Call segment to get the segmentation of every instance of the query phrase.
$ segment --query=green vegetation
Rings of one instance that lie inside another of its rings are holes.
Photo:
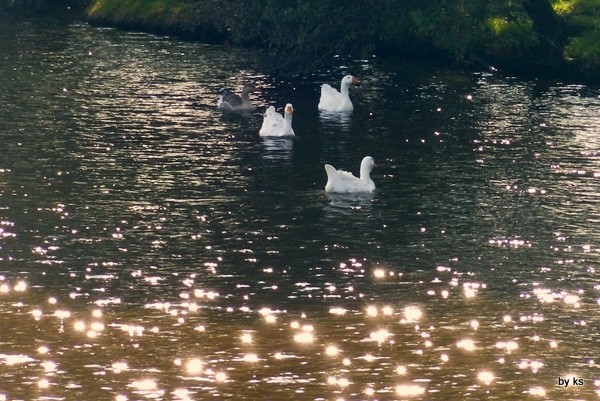
[[[580,69],[588,73],[595,74],[593,78],[600,79],[600,2],[596,0],[574,0],[570,1],[562,0],[556,10],[561,14],[565,16],[575,28],[576,34],[569,38],[565,47],[565,58],[571,62],[575,63]]]
[[[197,38],[211,42],[218,42],[222,41],[225,26],[223,22],[225,17],[222,11],[221,1],[215,0],[198,1],[186,0],[94,0],[88,8],[87,17],[90,22],[99,24],[116,26],[124,28],[144,30],[162,33],[168,33]]]
[[[359,56],[376,53],[382,55],[404,54],[443,57],[465,64],[494,65],[499,67],[531,70],[537,73],[551,71],[600,81],[600,0],[321,0],[88,0],[87,19],[93,23],[186,36],[206,41],[267,48],[280,57],[282,67],[299,67],[308,70],[335,54],[349,54]],[[43,3],[43,0],[22,0],[32,3]]]

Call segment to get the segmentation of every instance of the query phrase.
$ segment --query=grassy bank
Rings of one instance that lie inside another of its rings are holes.
[[[213,0],[201,1],[178,0],[94,0],[87,10],[87,20],[92,23],[119,27],[127,29],[132,29],[177,35],[213,43],[223,42],[227,36],[224,22],[226,1],[217,1]]]
[[[600,3],[596,0],[493,0],[486,2],[478,0],[357,0],[308,0],[283,2],[276,0],[88,0],[87,19],[92,23],[160,33],[175,34],[208,42],[268,48],[286,62],[282,66],[299,66],[304,69],[313,68],[334,54],[349,54],[359,56],[376,53],[381,55],[414,54],[426,57],[434,54],[464,64],[491,64],[503,68],[519,69],[542,73],[553,72],[600,82]]]

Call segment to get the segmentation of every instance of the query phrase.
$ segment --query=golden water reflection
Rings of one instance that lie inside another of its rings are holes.
[[[471,277],[457,277],[454,270],[444,268],[433,272],[436,280],[424,279],[429,273],[405,273],[401,279],[413,282],[417,297],[392,304],[363,303],[361,298],[340,299],[324,309],[319,302],[305,304],[303,309],[266,307],[246,300],[242,307],[231,308],[234,298],[244,299],[245,290],[219,298],[217,292],[191,288],[197,303],[193,308],[179,296],[190,288],[188,278],[179,279],[180,288],[171,299],[157,299],[145,305],[83,302],[78,298],[61,302],[57,296],[43,302],[38,289],[23,281],[3,280],[7,288],[22,288],[2,294],[3,316],[21,316],[12,322],[9,333],[24,333],[17,338],[3,330],[2,344],[10,344],[11,352],[0,353],[0,362],[9,379],[3,390],[7,400],[35,391],[61,391],[89,386],[86,370],[94,371],[94,380],[114,399],[130,400],[138,397],[158,399],[196,399],[204,394],[227,395],[239,399],[271,389],[281,396],[299,394],[312,398],[382,397],[387,394],[404,399],[447,399],[449,393],[462,398],[472,391],[496,394],[500,400],[516,396],[544,397],[565,391],[554,384],[558,377],[585,377],[588,390],[596,390],[591,371],[563,372],[559,361],[574,350],[572,344],[563,343],[548,325],[564,312],[590,307],[580,296],[566,292],[553,293],[533,286],[530,298],[521,299],[529,305],[527,313],[513,313],[489,303],[490,284],[483,282],[473,282]],[[446,316],[448,303],[465,310],[462,315]],[[477,289],[478,297],[465,297],[464,288]],[[256,387],[247,394],[239,391],[248,385]],[[449,290],[448,297],[439,296],[441,287]],[[552,294],[550,303],[541,295]],[[380,278],[372,275],[375,285]],[[32,382],[25,378],[38,376]],[[591,359],[587,367],[595,367]]]

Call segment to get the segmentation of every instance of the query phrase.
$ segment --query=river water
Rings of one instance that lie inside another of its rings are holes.
[[[336,67],[293,79],[269,72],[267,59],[258,52],[210,46],[164,37],[96,28],[69,19],[19,20],[2,16],[0,23],[0,298],[0,400],[516,400],[592,400],[600,397],[600,282],[596,269],[600,269],[600,101],[597,89],[554,81],[522,80],[496,73],[369,59],[340,60]],[[356,172],[364,155],[374,156],[376,193],[366,196],[333,196],[325,194],[325,163]],[[321,83],[336,85],[349,72],[365,83],[350,90],[356,110],[349,115],[325,115],[316,111]],[[265,106],[275,105],[279,112],[288,101],[294,104],[294,140],[263,140],[258,134]],[[216,110],[217,90],[226,85],[238,90],[249,80],[263,89],[253,96],[256,110],[239,116]]]

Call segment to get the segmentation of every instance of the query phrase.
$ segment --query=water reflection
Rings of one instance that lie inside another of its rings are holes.
[[[376,199],[374,195],[370,193],[354,193],[348,194],[326,193],[326,196],[329,201],[329,206],[326,210],[346,212],[345,213],[354,211],[357,212],[370,210],[373,203]]]
[[[353,112],[334,112],[319,110],[319,118],[321,122],[326,129],[332,129],[344,131],[350,131],[351,125],[353,118]]]
[[[265,138],[267,137],[261,139],[263,144],[264,151],[263,154],[263,158],[267,160],[289,160],[293,157],[293,152],[294,140],[290,138]]]

